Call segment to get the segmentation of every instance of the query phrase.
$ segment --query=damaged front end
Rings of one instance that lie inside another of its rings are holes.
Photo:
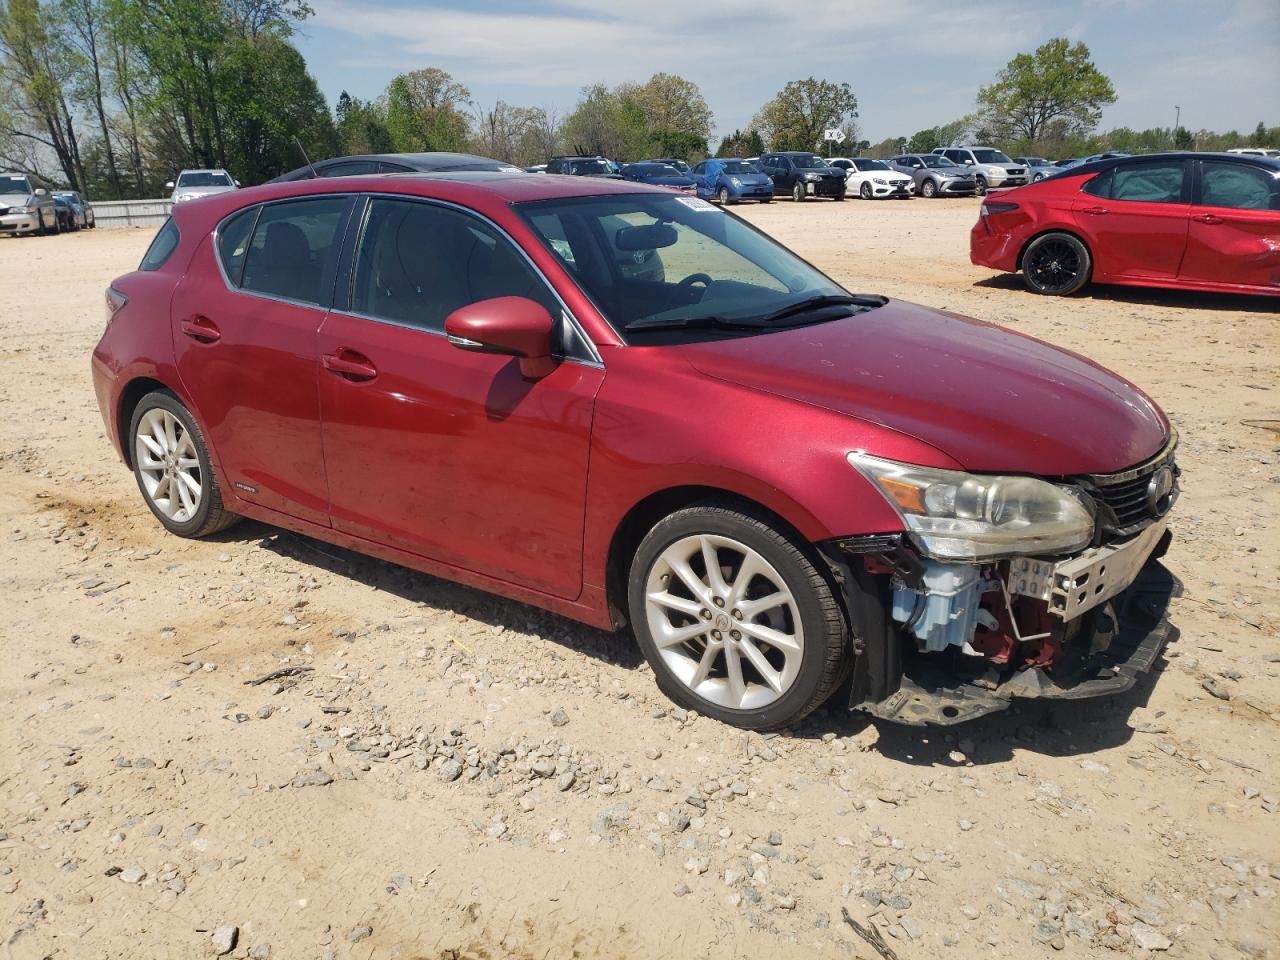
[[[1124,473],[1049,481],[1017,477],[987,477],[904,466],[853,454],[849,460],[874,481],[903,516],[909,533],[845,538],[829,543],[825,552],[843,586],[852,625],[855,659],[851,706],[876,716],[908,724],[954,724],[1006,708],[1017,698],[1079,699],[1122,692],[1151,667],[1174,632],[1164,616],[1170,599],[1179,584],[1159,562],[1171,539],[1166,516],[1178,493],[1173,439],[1157,457]]]

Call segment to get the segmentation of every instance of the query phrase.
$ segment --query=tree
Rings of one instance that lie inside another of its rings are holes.
[[[601,83],[583,88],[581,97],[573,112],[565,120],[562,137],[566,147],[576,152],[629,160],[640,159],[650,148],[650,138],[643,110],[635,100],[627,96],[627,89],[613,90]]]
[[[543,162],[554,152],[555,140],[554,122],[550,120],[546,111],[540,108],[514,106],[498,100],[492,109],[478,111],[475,117],[471,146],[474,152],[522,166]]]
[[[446,71],[436,68],[425,68],[394,77],[385,93],[385,107],[386,127],[394,150],[398,152],[439,151],[457,151],[463,149],[468,130],[467,120],[464,111],[469,106],[471,94],[467,88],[454,80]]]
[[[1051,123],[1060,122],[1070,132],[1083,135],[1096,127],[1103,107],[1117,101],[1113,84],[1092,62],[1088,48],[1082,41],[1071,45],[1066,38],[1054,38],[1039,47],[1034,54],[1018,54],[1000,72],[993,83],[980,89],[977,100],[984,117],[994,129],[1036,143]]]
[[[811,79],[791,81],[771,100],[761,107],[753,122],[773,150],[818,150],[825,129],[845,126],[857,117],[858,101],[848,84]]]
[[[621,98],[632,100],[641,108],[648,130],[665,134],[685,134],[694,139],[690,142],[701,141],[703,151],[711,128],[712,113],[697,85],[681,77],[665,73],[656,73],[641,86],[620,88]]]
[[[757,157],[766,151],[760,133],[749,127],[746,131],[737,130],[722,139],[716,151],[716,156],[723,157]]]

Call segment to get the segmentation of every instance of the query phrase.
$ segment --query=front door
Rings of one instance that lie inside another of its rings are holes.
[[[464,351],[449,344],[442,332],[446,316],[465,304],[498,296],[527,295],[560,317],[563,308],[539,274],[507,238],[487,222],[453,207],[414,200],[371,198],[353,259],[348,303],[328,315],[319,334],[321,413],[333,527],[478,573],[571,599],[580,593],[587,466],[595,397],[605,373],[580,340],[566,335],[563,352],[570,355],[542,380],[524,380],[514,358]]]
[[[241,499],[309,521],[328,524],[328,500],[325,486],[316,377],[317,335],[332,294],[337,243],[352,201],[345,196],[329,196],[250,207],[224,222],[217,233],[203,240],[191,267],[174,292],[172,306],[174,350],[181,381],[220,460],[224,484]]]
[[[1280,285],[1280,174],[1252,165],[1222,160],[1200,161],[1200,181],[1196,201],[1190,210],[1188,244],[1179,276],[1189,281],[1244,285],[1273,290]]]
[[[1121,164],[1087,183],[1073,205],[1073,214],[1093,252],[1094,264],[1093,279],[1104,283],[1110,278],[1169,279],[1176,277],[1186,248],[1190,205],[1189,184],[1186,179],[1186,163],[1181,158]]]

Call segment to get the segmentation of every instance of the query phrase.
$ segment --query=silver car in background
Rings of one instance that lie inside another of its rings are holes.
[[[944,156],[957,164],[971,168],[974,173],[979,194],[985,194],[989,188],[1018,187],[1030,182],[1028,168],[1015,162],[1001,151],[991,147],[973,145],[973,146],[938,148],[932,154]]]
[[[61,232],[54,199],[45,188],[36,188],[25,173],[0,173],[0,233],[17,234],[40,234]]]
[[[181,171],[175,181],[166,182],[166,188],[172,190],[172,199],[175,204],[203,197],[227,192],[237,189],[240,185],[226,170],[220,169],[190,169]]]
[[[1025,165],[1028,169],[1031,182],[1036,182],[1063,172],[1063,168],[1057,166],[1047,159],[1038,157],[1015,157],[1013,162]]]
[[[978,190],[974,174],[970,168],[957,165],[946,157],[932,154],[904,154],[892,158],[888,163],[892,169],[911,175],[915,194],[929,199],[941,196],[971,196]]]

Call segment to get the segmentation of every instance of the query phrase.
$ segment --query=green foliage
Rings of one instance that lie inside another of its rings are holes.
[[[469,105],[470,93],[466,87],[454,81],[448,73],[437,68],[427,68],[396,76],[390,83],[385,94],[385,123],[393,152],[460,151],[464,148],[469,126],[463,111]]]
[[[1051,124],[1058,124],[1066,134],[1085,134],[1097,126],[1102,107],[1117,101],[1113,83],[1093,65],[1087,45],[1081,42],[1072,45],[1066,38],[1054,38],[1039,47],[1034,54],[1018,54],[1000,72],[993,83],[980,89],[977,99],[984,120],[994,132],[1034,142],[1042,137]]]
[[[847,83],[838,84],[810,77],[804,80],[791,81],[771,100],[761,107],[752,123],[760,132],[772,150],[819,150],[825,128],[850,127],[857,114],[858,100]]]
[[[764,140],[759,133],[751,127],[745,131],[737,130],[722,139],[716,151],[716,156],[723,157],[757,157],[765,152]]]
[[[353,155],[392,152],[392,143],[384,119],[376,104],[353,98],[345,90],[340,94],[335,111],[335,121],[338,140],[337,155]]]
[[[623,160],[636,160],[651,156],[666,156],[689,160],[700,159],[706,155],[711,113],[698,87],[691,82],[674,75],[658,73],[643,84],[624,84],[612,89],[602,83],[585,87],[576,108],[566,119],[560,134],[565,149]]]

